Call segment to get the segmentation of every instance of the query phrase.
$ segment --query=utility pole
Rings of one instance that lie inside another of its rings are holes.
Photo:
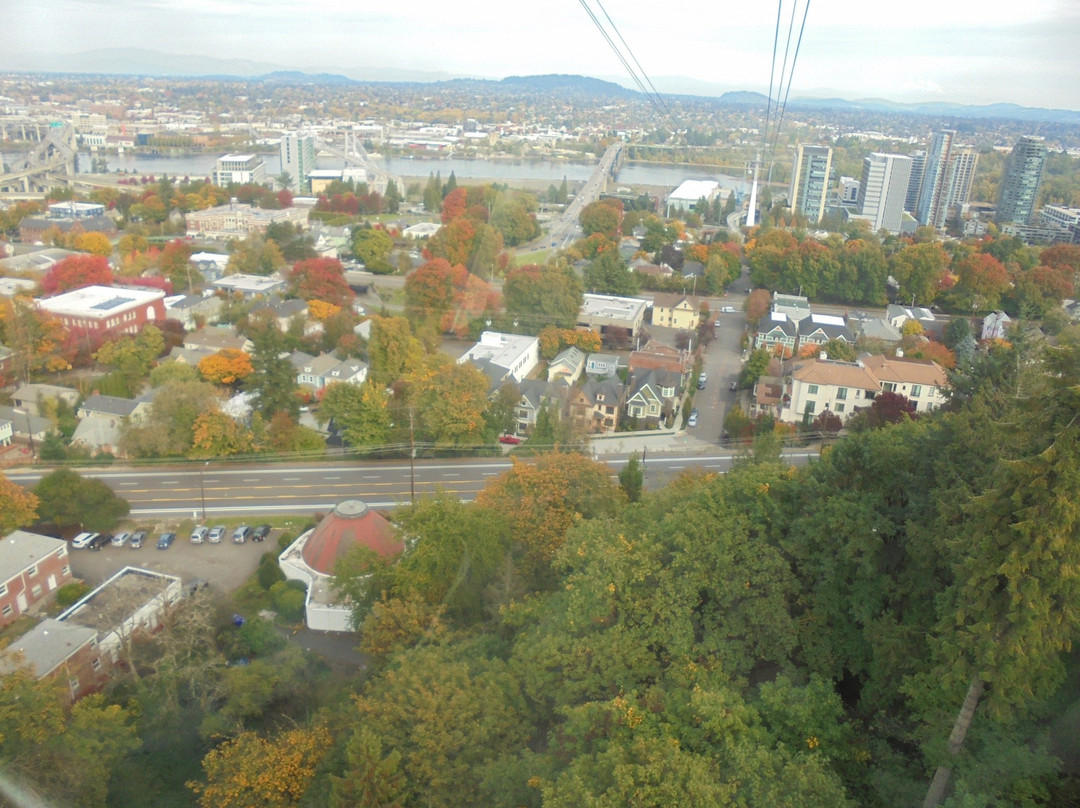
[[[410,431],[410,503],[415,502],[415,466],[416,450],[414,426],[414,413],[411,407],[409,411]]]
[[[199,471],[200,488],[202,521],[205,525],[206,519],[205,491],[204,486],[204,472],[210,461],[206,461]]]

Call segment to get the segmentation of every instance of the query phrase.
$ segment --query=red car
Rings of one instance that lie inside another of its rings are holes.
[[[503,435],[498,439],[500,443],[510,445],[517,445],[522,443],[522,439],[512,435]]]

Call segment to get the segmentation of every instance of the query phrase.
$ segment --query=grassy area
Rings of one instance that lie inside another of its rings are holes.
[[[541,248],[541,249],[525,252],[521,251],[515,252],[515,265],[520,266],[531,264],[545,264],[550,252],[548,248]]]

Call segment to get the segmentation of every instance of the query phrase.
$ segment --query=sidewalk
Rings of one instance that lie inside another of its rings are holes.
[[[627,455],[633,452],[664,453],[704,453],[719,448],[714,444],[697,438],[683,430],[666,429],[646,432],[620,433],[592,436],[590,440],[590,449],[595,457],[611,455]]]

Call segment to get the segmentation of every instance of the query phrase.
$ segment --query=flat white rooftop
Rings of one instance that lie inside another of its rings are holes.
[[[164,298],[166,293],[162,290],[150,289],[135,289],[100,286],[89,286],[52,297],[39,300],[37,304],[39,308],[57,314],[65,314],[100,319],[105,319],[115,316],[118,312]]]
[[[584,294],[581,312],[582,316],[591,318],[602,317],[617,320],[633,320],[642,312],[647,305],[647,301],[640,298],[632,298],[592,294]]]
[[[668,196],[669,200],[674,199],[689,200],[696,202],[703,197],[708,198],[715,194],[719,188],[719,182],[711,180],[686,180]]]

